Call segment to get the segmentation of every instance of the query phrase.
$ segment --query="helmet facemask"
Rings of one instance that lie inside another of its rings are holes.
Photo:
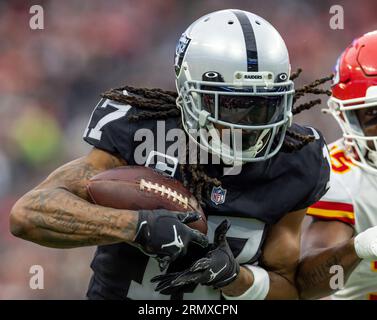
[[[190,137],[195,130],[200,130],[200,140],[193,139],[204,149],[221,157],[225,163],[262,161],[271,158],[279,151],[284,139],[286,129],[290,125],[292,116],[291,110],[293,93],[293,81],[277,83],[265,80],[272,77],[270,72],[267,78],[266,73],[261,72],[263,81],[249,81],[229,83],[209,81],[200,81],[186,80],[181,88],[177,102],[178,106],[182,109],[183,124]],[[235,78],[245,77],[246,72],[235,72]],[[186,78],[190,79],[188,72]]]
[[[328,103],[331,113],[335,118],[342,129],[346,147],[348,154],[352,161],[366,169],[375,173],[377,173],[377,94],[376,94],[365,97],[345,100],[341,100],[334,97],[330,98]],[[360,111],[371,115],[368,118],[361,119]]]

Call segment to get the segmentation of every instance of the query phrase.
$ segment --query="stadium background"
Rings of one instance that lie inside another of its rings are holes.
[[[197,18],[209,12],[226,8],[238,8],[251,11],[270,21],[279,31],[287,43],[291,58],[292,69],[303,68],[304,72],[298,81],[299,85],[331,73],[334,64],[342,49],[354,38],[368,31],[377,29],[377,2],[373,0],[320,1],[276,0],[253,1],[223,0],[191,1],[165,0],[92,0],[8,1],[0,0],[0,299],[83,299],[90,275],[89,264],[95,248],[85,248],[62,250],[45,248],[12,237],[9,232],[8,222],[9,210],[17,198],[42,180],[51,171],[58,166],[87,152],[90,148],[82,141],[81,136],[93,108],[104,90],[121,84],[174,89],[173,59],[176,41],[188,25]],[[329,143],[341,135],[334,120],[322,114],[318,107],[298,116],[295,121],[320,128]],[[345,30],[332,30],[329,26],[329,8],[335,4],[343,5],[345,15]],[[45,273],[44,290],[30,290],[29,285],[29,268],[33,265],[42,265]],[[44,30],[30,30],[29,25],[29,9],[32,4],[40,4],[44,9]]]

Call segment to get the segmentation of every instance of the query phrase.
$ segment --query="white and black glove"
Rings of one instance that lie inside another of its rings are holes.
[[[188,247],[190,243],[195,243],[204,248],[208,246],[208,240],[207,236],[197,230],[190,228],[185,224],[201,219],[200,213],[194,212],[186,213],[170,211],[161,209],[159,210],[140,210],[136,235],[134,241],[140,248],[144,252],[149,255],[153,256],[158,260],[161,271],[165,270],[168,265],[179,257],[185,255]]]
[[[355,237],[354,242],[355,251],[359,258],[364,259],[371,261],[376,261],[377,259],[377,226],[368,229],[362,232]]]
[[[226,239],[225,235],[231,225],[228,220],[225,220],[216,228],[214,242],[212,246],[212,250],[207,253],[206,256],[198,260],[189,268],[181,272],[170,273],[162,275],[159,275],[151,279],[151,282],[159,282],[155,290],[161,292],[159,293],[170,295],[182,291],[184,287],[191,285],[200,284],[212,286],[215,288],[219,288],[227,285],[235,280],[240,271],[240,267],[238,263],[235,259]]]

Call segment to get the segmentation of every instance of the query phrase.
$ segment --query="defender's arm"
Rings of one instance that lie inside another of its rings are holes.
[[[289,213],[282,218],[278,223],[271,227],[264,245],[260,267],[264,269],[268,272],[269,280],[269,289],[265,299],[298,299],[298,294],[295,282],[295,272],[299,261],[300,243],[300,230],[302,221],[307,209]],[[245,267],[241,267],[240,273],[235,281],[226,287],[221,289],[226,295],[235,297],[240,296],[246,292],[254,283],[254,276],[252,272]]]
[[[354,231],[352,227],[340,221],[323,221],[307,217],[312,220],[309,226],[303,235],[302,242],[302,257],[298,268],[297,277],[300,299],[314,299],[324,297],[329,295],[336,291],[330,287],[330,278],[335,275],[330,272],[330,268],[334,265],[339,265],[343,268],[345,281],[346,281],[354,269],[361,260],[356,254],[353,235]]]

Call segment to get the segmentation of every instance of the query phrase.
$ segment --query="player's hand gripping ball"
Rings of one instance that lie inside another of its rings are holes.
[[[136,234],[134,241],[145,253],[156,257],[160,264],[161,269],[165,269],[168,264],[186,253],[188,245],[192,242],[204,247],[208,246],[206,217],[194,196],[185,188],[181,182],[147,167],[139,166],[125,166],[103,172],[91,178],[87,186],[88,192],[93,202],[102,206],[120,209],[135,210],[139,212],[139,219]]]

